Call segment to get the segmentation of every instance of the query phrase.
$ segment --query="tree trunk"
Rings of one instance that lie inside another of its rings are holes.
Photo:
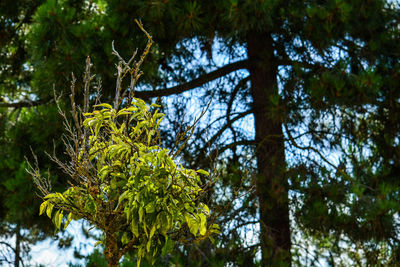
[[[108,267],[118,267],[119,265],[119,261],[121,257],[118,247],[117,242],[117,238],[115,233],[106,233],[106,248],[104,252],[108,265]]]
[[[20,227],[21,226],[17,225],[16,230],[16,235],[15,252],[15,258],[14,265],[15,267],[19,267],[20,265],[21,258],[20,257],[20,242],[21,240]]]
[[[291,246],[289,216],[288,199],[288,183],[285,173],[285,156],[281,114],[276,111],[277,106],[271,101],[272,97],[277,97],[279,93],[277,83],[278,64],[275,61],[272,36],[268,33],[252,32],[247,37],[247,42],[248,56],[250,60],[250,65],[249,69],[251,80],[251,91],[253,99],[253,108],[255,123],[256,137],[256,149],[257,167],[258,173],[256,183],[256,191],[259,202],[259,208],[261,232],[260,238],[262,253],[262,266],[291,266],[291,255],[290,250]]]

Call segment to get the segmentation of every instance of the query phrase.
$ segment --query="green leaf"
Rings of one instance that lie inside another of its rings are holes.
[[[102,183],[104,180],[104,179],[112,169],[110,166],[105,166],[100,170],[99,175]]]
[[[73,215],[71,216],[73,220],[77,220],[81,219],[81,217],[75,214],[71,214]]]
[[[117,208],[123,200],[127,198],[127,196],[130,191],[128,190],[127,190],[123,192],[120,196],[118,200],[118,204],[116,208],[117,210]]]
[[[44,201],[40,206],[40,210],[39,215],[42,215],[46,209],[47,205],[48,205],[48,201]]]
[[[143,229],[145,233],[145,236],[148,237],[149,235],[149,234],[147,230],[146,220],[144,220],[143,223]]]
[[[85,201],[85,203],[84,210],[88,212],[93,215],[96,215],[97,211],[97,207],[95,202],[92,196],[91,195],[87,195]]]
[[[125,207],[125,212],[127,220],[128,222],[130,219],[131,213],[131,209],[129,207]],[[114,211],[116,210],[115,208]]]
[[[66,202],[67,201],[63,195],[64,194],[62,194],[58,192],[54,194],[56,194],[56,198],[57,197],[63,201],[64,202]]]
[[[185,213],[185,218],[186,222],[188,225],[190,231],[195,237],[197,234],[199,229],[199,225],[194,215],[187,213]]]
[[[150,145],[151,140],[152,136],[149,132],[147,138],[147,144]]]
[[[59,228],[60,230],[61,223],[62,217],[63,219],[63,214],[62,214],[63,212],[59,210],[58,209],[53,218],[53,222],[58,230]]]
[[[130,240],[127,232],[124,232],[121,239],[121,242],[123,245],[128,243],[129,241]]]
[[[68,218],[65,224],[64,229],[66,229],[69,224],[72,220],[72,213],[69,213],[68,216]]]
[[[214,246],[215,244],[215,239],[211,236],[209,236],[209,239]]]
[[[51,216],[54,205],[53,204],[49,202],[47,206],[47,208],[46,212],[47,216],[51,219]]]
[[[156,257],[158,249],[156,246],[153,250],[152,259],[151,263],[152,265],[153,267],[157,259]]]
[[[133,220],[131,222],[131,231],[135,237],[139,237],[139,229],[137,221]]]
[[[157,216],[157,217],[156,221],[159,226],[160,224],[160,230],[163,235],[166,235],[167,231],[171,228],[170,227],[169,217],[165,211],[161,211]]]
[[[188,211],[192,212],[193,210],[193,208],[187,201],[184,205],[185,209]]]
[[[146,207],[146,213],[151,214],[149,213],[154,213],[155,211],[155,202],[151,202],[147,204]]]
[[[117,114],[117,116],[118,116],[128,115],[133,114],[125,109],[124,110],[120,110]]]
[[[151,229],[150,231],[150,235],[149,238],[150,240],[153,236],[156,230],[156,225],[154,224]]]
[[[170,157],[168,157],[170,156],[166,157],[167,162],[170,167],[171,168],[176,169],[176,165]]]
[[[143,207],[140,207],[139,210],[139,222],[142,222],[143,218],[143,214],[144,212]]]
[[[207,171],[200,169],[195,172],[202,174],[206,176],[209,176],[209,173]]]
[[[161,254],[163,256],[164,256],[170,253],[171,252],[172,252],[174,246],[174,242],[169,238],[166,238],[166,241],[162,249]]]
[[[117,185],[117,180],[115,179],[115,175],[111,180],[110,182],[110,186],[112,189],[116,189]]]
[[[210,211],[208,206],[205,204],[203,204],[203,209],[208,217],[209,214],[210,216]]]
[[[209,228],[211,233],[219,234],[222,232],[218,231],[221,229],[220,228],[217,224],[212,224]]]
[[[207,223],[205,215],[202,212],[200,215],[199,213],[200,221],[200,235],[205,235],[207,231]]]
[[[109,104],[105,103],[101,103],[101,104],[94,105],[93,107],[104,107],[108,109],[112,109],[112,106]]]
[[[147,251],[150,252],[151,240],[152,239],[149,239],[146,246]]]
[[[63,211],[62,210],[59,212],[57,224],[57,228],[60,229],[61,228],[61,224],[63,217]]]
[[[161,106],[157,104],[154,103],[149,106],[152,107],[160,108]]]
[[[53,193],[46,195],[44,198],[44,199],[55,198],[58,196],[54,193]]]

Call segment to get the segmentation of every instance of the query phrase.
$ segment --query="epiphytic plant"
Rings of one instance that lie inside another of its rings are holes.
[[[134,86],[141,75],[140,68],[153,43],[152,38],[144,29],[141,23],[136,22],[148,38],[147,46],[139,59],[135,60],[136,51],[129,61],[125,62],[113,47],[113,52],[119,59],[114,105],[100,102],[98,91],[95,105],[90,109],[90,84],[94,76],[90,72],[91,65],[89,57],[85,65],[83,110],[75,104],[75,78],[73,77],[71,89],[72,123],[60,109],[60,114],[64,117],[66,130],[69,135],[65,138],[66,152],[71,160],[67,163],[60,161],[55,155],[50,156],[70,178],[70,187],[64,192],[52,192],[49,179],[42,176],[37,166],[28,169],[43,196],[43,202],[40,207],[40,214],[46,213],[53,221],[57,228],[67,227],[71,220],[83,218],[102,231],[106,258],[109,266],[117,266],[120,259],[127,251],[136,250],[139,264],[142,257],[146,256],[154,259],[158,255],[167,254],[172,248],[175,241],[186,242],[209,237],[213,233],[218,232],[218,225],[206,223],[210,213],[206,204],[200,202],[199,197],[203,190],[201,186],[199,174],[208,176],[207,171],[187,169],[173,161],[176,154],[160,146],[159,126],[164,115],[157,112],[157,105],[147,105],[143,100],[134,98]],[[124,77],[130,75],[130,86],[123,91],[121,83]]]

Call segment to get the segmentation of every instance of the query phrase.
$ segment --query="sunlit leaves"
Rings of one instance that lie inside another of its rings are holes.
[[[64,211],[69,212],[64,228],[76,217],[82,217],[99,226],[103,226],[108,231],[113,230],[123,246],[132,243],[136,249],[139,259],[145,255],[151,255],[156,256],[167,253],[172,249],[175,241],[183,239],[176,234],[181,231],[182,227],[187,227],[193,240],[206,238],[218,231],[207,226],[207,219],[210,215],[209,207],[197,200],[202,191],[199,175],[209,176],[207,171],[185,169],[182,165],[177,166],[167,149],[160,147],[159,132],[158,128],[164,115],[156,111],[152,113],[144,101],[135,98],[129,106],[117,111],[110,105],[105,103],[94,106],[94,111],[83,114],[84,118],[83,124],[84,128],[89,134],[82,142],[88,142],[88,151],[79,152],[79,160],[94,167],[80,169],[79,175],[84,177],[87,181],[83,187],[75,186],[70,188],[63,193],[52,193],[45,196],[45,201],[40,208],[40,214],[46,213],[51,217],[58,230],[60,229]],[[113,225],[109,225],[107,218],[114,216]],[[57,211],[52,215],[53,206]]]
[[[71,221],[72,221],[72,213],[69,213],[67,220],[64,226],[64,229],[66,229]]]
[[[54,206],[52,203],[50,203],[46,202],[48,203],[46,211],[47,216],[50,218],[51,218],[52,211]]]
[[[42,215],[46,209],[48,202],[46,201],[44,202],[40,205],[40,210],[39,215]]]

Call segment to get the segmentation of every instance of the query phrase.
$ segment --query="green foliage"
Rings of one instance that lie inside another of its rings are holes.
[[[44,3],[38,7],[34,15],[34,19],[36,22],[28,32],[27,39],[31,47],[27,52],[36,51],[30,54],[29,65],[35,69],[31,85],[35,94],[43,98],[48,97],[52,92],[48,90],[55,84],[61,88],[67,88],[69,85],[69,75],[71,72],[78,73],[82,72],[81,68],[81,64],[59,64],[62,62],[83,62],[93,46],[99,45],[100,35],[100,26],[104,10],[97,6],[91,9],[85,8],[85,2],[79,1],[65,1],[51,0]],[[58,75],[48,80],[48,73],[57,70],[60,72],[68,73],[68,75]],[[46,65],[41,64],[43,54],[53,54],[57,56],[48,58]],[[110,50],[103,51],[103,55],[105,59],[110,60]],[[98,64],[99,68],[108,66],[107,61]],[[76,46],[80,46],[79,53],[72,52]],[[54,43],[55,39],[64,40],[60,42]],[[85,23],[76,23],[84,19]],[[42,27],[49,24],[53,26],[50,27]],[[107,72],[103,68],[102,72]],[[79,83],[77,87],[83,85]]]
[[[57,125],[58,116],[55,107],[45,105],[34,109],[12,110],[1,110],[2,115],[8,116],[1,121],[0,154],[0,200],[0,235],[4,238],[4,242],[8,242],[11,247],[15,249],[17,246],[11,237],[19,235],[20,242],[19,247],[20,264],[26,263],[29,259],[29,253],[33,245],[49,236],[54,235],[54,228],[51,222],[45,218],[38,216],[37,212],[41,202],[36,193],[36,188],[32,182],[32,177],[26,173],[27,164],[24,157],[32,149],[37,152],[39,164],[41,168],[51,170],[53,175],[52,179],[56,179],[57,175],[61,177],[59,169],[49,162],[47,157],[41,149],[46,149],[50,151],[55,147],[56,152],[61,142],[57,141],[51,142],[62,133],[59,132],[61,123]],[[10,259],[15,260],[14,250],[10,254]],[[55,188],[60,189],[60,184],[55,182]],[[42,127],[47,124],[52,124],[53,127]]]
[[[139,99],[135,99],[130,106],[117,111],[108,104],[100,104],[95,106],[94,112],[85,113],[84,127],[91,132],[88,136],[89,158],[84,158],[81,153],[78,157],[79,161],[88,163],[94,166],[95,176],[86,178],[91,180],[95,179],[96,189],[89,182],[86,188],[75,186],[68,188],[64,193],[52,193],[45,196],[45,200],[40,207],[40,215],[46,212],[47,216],[52,219],[55,225],[59,230],[64,217],[64,228],[66,228],[71,220],[82,217],[99,226],[104,225],[101,217],[105,215],[103,209],[106,205],[115,216],[120,216],[122,212],[125,218],[121,223],[125,224],[117,234],[120,238],[120,242],[124,245],[134,239],[139,258],[143,257],[148,254],[155,256],[161,253],[165,255],[171,251],[170,239],[177,237],[170,234],[181,230],[185,222],[193,236],[203,238],[212,233],[218,232],[218,227],[214,225],[207,226],[207,218],[210,214],[207,205],[199,202],[197,198],[201,192],[199,173],[209,175],[203,170],[194,170],[186,169],[182,166],[176,166],[167,149],[161,147],[155,143],[163,115],[157,111],[152,114],[145,102]],[[77,166],[77,175],[87,175],[85,167],[81,168]],[[117,121],[124,121],[119,126]]]
[[[134,248],[137,253],[139,267],[142,257],[153,258],[170,253],[176,241],[185,242],[204,239],[215,233],[219,233],[217,224],[207,224],[207,219],[210,215],[210,210],[200,199],[202,192],[200,175],[209,176],[208,171],[187,169],[181,165],[177,166],[169,150],[160,146],[160,132],[159,127],[164,115],[156,109],[153,113],[150,109],[160,107],[154,104],[148,106],[143,100],[131,97],[131,91],[127,98],[123,98],[126,92],[117,91],[113,108],[110,104],[102,103],[94,105],[93,110],[89,111],[89,92],[91,63],[88,58],[85,76],[85,89],[83,115],[77,110],[74,102],[72,102],[72,113],[76,128],[72,128],[67,119],[65,124],[67,130],[71,135],[69,141],[65,143],[67,152],[71,159],[71,164],[63,163],[56,158],[52,158],[70,177],[71,186],[64,193],[50,192],[49,182],[42,178],[39,169],[30,171],[38,187],[44,194],[44,201],[40,207],[40,215],[45,214],[52,220],[57,229],[66,228],[73,219],[84,218],[104,232],[105,255],[110,266],[114,266],[125,253]],[[117,90],[121,90],[121,79],[130,72],[132,85],[140,76],[139,67],[149,50],[147,48],[141,58],[130,68],[129,63],[121,62],[118,68]],[[72,100],[74,97],[75,79],[72,84]],[[123,108],[118,109],[121,102],[125,103]]]
[[[105,258],[103,253],[97,249],[95,249],[91,255],[86,259],[86,266],[89,267],[107,267],[107,262]]]

